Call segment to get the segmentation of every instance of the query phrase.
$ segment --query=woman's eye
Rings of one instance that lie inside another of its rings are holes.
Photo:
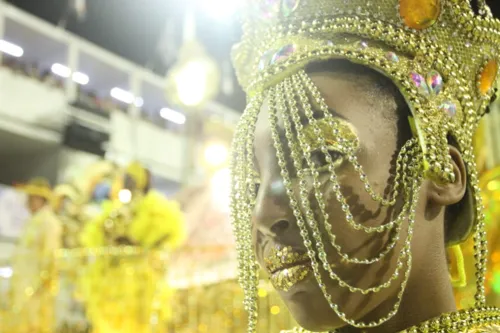
[[[320,150],[315,150],[311,155],[311,160],[314,165],[316,168],[320,168],[328,166],[328,163],[326,155]],[[332,162],[334,166],[338,166],[342,161],[343,155],[339,152],[335,150],[328,150],[328,153]],[[304,165],[304,168],[310,168],[310,166],[308,166],[306,161],[304,161],[306,165]]]
[[[254,190],[255,192],[253,193],[257,194],[260,188],[260,182],[255,182],[254,185]]]

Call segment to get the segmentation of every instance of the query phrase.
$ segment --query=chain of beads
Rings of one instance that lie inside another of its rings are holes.
[[[394,184],[392,191],[392,195],[389,193],[390,200],[385,199],[374,191],[362,167],[359,163],[355,154],[351,154],[349,157],[349,161],[353,164],[354,169],[360,174],[360,179],[363,183],[367,192],[372,198],[374,200],[385,206],[392,206],[396,203],[396,199],[399,194],[399,189],[404,188],[405,184],[405,177],[400,183],[402,175],[406,175],[406,168],[409,158],[407,154],[406,155],[407,150],[413,150],[410,155],[415,152],[416,147],[418,144],[417,140],[413,139],[407,142],[402,148],[397,160],[396,165]],[[328,111],[328,107],[326,104],[319,91],[305,71],[301,70],[298,74],[317,104],[325,117],[329,122],[330,126],[335,129],[335,124],[333,121],[333,117]]]
[[[334,134],[339,135],[337,126],[318,90],[304,71],[300,71],[268,91],[270,113],[269,118],[273,140],[287,195],[311,261],[311,265],[319,286],[333,311],[349,325],[361,328],[375,327],[387,321],[397,313],[411,269],[411,242],[415,217],[415,212],[422,176],[420,148],[416,139],[411,139],[402,148],[396,162],[396,173],[392,190],[386,199],[373,191],[364,172],[358,162],[355,151],[349,143],[339,137],[338,140],[344,148],[342,152],[358,173],[366,191],[376,201],[385,206],[394,206],[400,196],[406,203],[395,220],[378,227],[369,228],[355,222],[348,205],[340,190],[334,164],[320,130],[315,124],[309,98],[313,99],[314,105],[319,105]],[[231,208],[234,232],[236,236],[240,276],[240,282],[245,291],[245,307],[249,314],[249,332],[255,332],[257,321],[257,287],[258,277],[255,256],[252,243],[251,218],[256,196],[253,163],[253,145],[255,126],[262,102],[263,95],[253,99],[242,118],[237,130],[233,146],[234,156],[232,160],[232,192]],[[299,112],[298,100],[320,144],[320,149],[328,163],[329,181],[350,226],[355,229],[367,232],[381,232],[391,229],[393,237],[385,249],[374,258],[364,259],[351,258],[336,244],[320,188],[319,175],[311,158],[311,148],[306,142]],[[328,261],[318,224],[310,205],[306,179],[306,172],[300,162],[305,159],[313,179],[312,185],[319,210],[331,243],[345,261],[360,264],[370,264],[380,261],[395,245],[399,239],[403,218],[408,215],[408,234],[398,258],[396,271],[388,281],[378,286],[366,289],[357,288],[348,284],[334,273]],[[340,286],[352,292],[375,293],[390,286],[399,276],[399,270],[404,266],[403,259],[407,259],[403,280],[393,309],[384,317],[372,322],[357,322],[347,317],[332,300],[321,277],[316,253],[331,279],[338,281]],[[470,173],[470,183],[474,191],[477,211],[477,223],[475,227],[475,249],[477,289],[476,298],[477,307],[484,305],[484,276],[486,268],[486,240],[484,230],[484,217],[478,183],[473,156],[469,150],[465,150],[464,159]],[[286,136],[299,181],[299,194],[294,191],[283,148],[279,138],[277,122],[279,117],[283,118]],[[297,131],[297,139],[293,134],[293,126]]]
[[[340,190],[340,185],[337,179],[334,168],[335,168],[324,139],[318,126],[313,118],[313,112],[304,91],[297,82],[297,77],[293,77],[284,81],[286,94],[286,100],[289,101],[289,108],[294,122],[305,157],[313,177],[313,183],[315,195],[326,230],[330,239],[331,244],[345,261],[360,264],[371,264],[377,262],[390,252],[399,239],[399,235],[404,215],[408,207],[408,203],[404,206],[396,221],[396,230],[385,250],[373,258],[361,260],[362,259],[352,258],[347,254],[342,252],[341,247],[335,242],[336,238],[332,231],[333,229],[329,221],[329,216],[326,212],[326,206],[321,193],[319,178],[319,174],[311,160],[311,149],[305,142],[305,138],[302,130],[303,126],[300,122],[299,112],[296,103],[295,95],[293,94],[290,81],[292,81],[297,92],[297,96],[300,100],[302,106],[308,119],[309,123],[312,127],[321,145],[321,150],[327,161],[330,178],[336,197],[343,207],[347,208],[345,211],[348,221],[354,229],[358,229],[351,214],[348,206]],[[293,142],[293,137],[290,124],[285,114],[283,115],[287,138],[289,142]],[[299,163],[301,154],[292,148],[292,156],[296,164]],[[327,266],[326,259],[326,255],[322,249],[319,249],[319,256],[325,267]],[[365,227],[368,233],[373,229]],[[399,270],[400,264],[395,272],[396,274]],[[337,126],[333,125],[333,131]]]
[[[269,117],[273,140],[277,151],[278,163],[281,168],[281,173],[290,202],[293,211],[307,250],[311,260],[311,265],[319,286],[333,311],[343,320],[347,323],[353,326],[362,328],[375,327],[390,319],[397,313],[408,278],[411,267],[411,252],[409,246],[411,244],[412,232],[415,219],[415,207],[418,200],[418,196],[413,195],[409,215],[408,238],[401,255],[408,258],[407,264],[408,266],[394,307],[387,316],[375,321],[367,323],[363,322],[357,322],[348,318],[346,314],[339,310],[339,306],[333,302],[322,280],[319,269],[319,265],[316,259],[316,253],[313,247],[313,242],[310,240],[307,227],[295,196],[292,186],[292,182],[286,165],[286,161],[283,149],[280,142],[277,124],[278,118],[277,112],[280,110],[285,110],[285,105],[276,100],[279,95],[279,89],[284,89],[280,83],[276,88],[271,88],[269,94],[270,113]],[[312,232],[316,247],[320,249],[324,248],[314,216],[309,206],[308,198],[308,194],[302,174],[298,172],[300,178],[299,185],[300,190],[299,195],[305,210],[306,219]],[[420,177],[415,177],[413,185],[410,193],[418,193],[420,186]],[[349,288],[352,291],[358,291],[362,289],[348,287],[347,283],[338,281],[340,286]],[[375,287],[379,290],[374,290],[374,292],[380,291],[381,287]]]

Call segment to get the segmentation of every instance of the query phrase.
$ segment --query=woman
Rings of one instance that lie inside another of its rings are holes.
[[[496,332],[500,330],[500,310],[485,307],[484,286],[486,243],[484,232],[484,217],[472,150],[472,135],[493,96],[497,77],[500,22],[494,19],[484,0],[474,9],[466,1],[440,0],[411,1],[407,0],[284,0],[266,1],[246,9],[243,40],[234,50],[233,58],[239,80],[248,95],[248,105],[236,133],[234,144],[232,199],[232,214],[238,247],[241,283],[246,293],[245,305],[249,313],[249,332],[255,331],[257,316],[256,306],[257,262],[267,273],[302,330],[350,332]],[[474,308],[457,312],[451,284],[463,285],[465,279],[459,244],[474,233],[477,289]],[[446,247],[452,249],[453,256],[447,257]],[[449,270],[448,259],[457,269]]]
[[[16,250],[12,260],[13,272],[11,291],[11,303],[6,326],[9,332],[46,332],[52,330],[54,323],[54,287],[56,263],[54,259],[55,251],[60,248],[61,230],[60,221],[51,209],[50,205],[53,195],[49,182],[43,178],[34,178],[24,185],[17,187],[27,195],[27,200],[26,204],[32,216],[24,227]]]

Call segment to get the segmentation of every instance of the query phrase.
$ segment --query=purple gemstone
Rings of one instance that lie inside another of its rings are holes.
[[[296,50],[296,46],[292,44],[288,44],[290,45],[283,46],[279,51],[275,53],[271,61],[271,65],[285,60],[291,56],[295,51]]]
[[[443,85],[443,79],[440,73],[434,70],[433,70],[428,73],[427,78],[427,85],[434,94],[437,95],[442,91]]]
[[[456,114],[457,110],[457,108],[456,104],[450,101],[445,101],[440,105],[440,109],[444,112],[446,112],[449,116],[453,118]]]
[[[282,5],[282,13],[284,17],[288,17],[289,16],[297,9],[299,2],[299,0],[283,0]]]
[[[420,94],[424,95],[425,96],[429,96],[430,94],[429,89],[426,83],[425,78],[421,75],[415,72],[413,72],[409,75],[411,75],[411,78],[414,84],[417,88]]]
[[[275,54],[275,51],[273,50],[268,50],[262,55],[259,61],[258,67],[259,71],[261,71],[263,70],[270,64],[274,54]]]
[[[388,52],[387,54],[386,52],[386,58],[390,61],[395,63],[399,62],[399,58],[396,53],[392,52]]]
[[[272,18],[276,16],[279,12],[280,0],[262,0],[260,7],[262,15],[267,18]]]

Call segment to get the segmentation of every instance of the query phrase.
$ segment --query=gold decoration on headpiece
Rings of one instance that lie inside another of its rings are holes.
[[[335,314],[348,324],[357,327],[375,327],[387,321],[397,313],[411,267],[411,238],[419,189],[424,178],[444,184],[456,181],[449,150],[449,138],[455,140],[467,166],[468,189],[465,208],[447,239],[450,246],[461,243],[474,231],[477,286],[476,306],[484,306],[484,284],[486,244],[484,233],[484,217],[472,147],[473,134],[491,99],[498,74],[500,35],[500,21],[493,18],[484,0],[479,0],[479,12],[475,13],[468,0],[264,0],[249,1],[243,15],[243,39],[234,49],[232,55],[239,82],[248,96],[248,105],[237,129],[233,145],[232,219],[238,246],[240,281],[245,291],[245,306],[249,313],[249,332],[255,331],[257,317],[256,300],[257,268],[251,240],[251,215],[256,199],[253,163],[253,144],[255,124],[265,98],[268,102],[273,141],[290,204],[311,260],[311,266],[318,283]],[[345,59],[371,68],[390,78],[400,90],[411,110],[410,124],[415,135],[402,147],[397,160],[397,169],[391,193],[386,196],[375,193],[357,159],[355,142],[345,135],[307,73],[306,66],[311,63],[331,59]],[[357,264],[370,264],[381,261],[399,239],[402,224],[408,222],[408,231],[395,273],[390,279],[368,289],[361,289],[348,284],[337,276],[328,263],[318,224],[323,223],[327,231],[331,230],[323,196],[319,187],[319,168],[310,157],[313,151],[324,153],[327,163],[321,170],[327,169],[333,189],[350,227],[370,233],[393,230],[394,239],[374,258],[351,258],[335,243],[335,235],[329,233],[329,241],[345,261]],[[367,227],[356,222],[344,197],[335,172],[336,162],[330,155],[329,142],[334,142],[347,161],[353,165],[366,189],[373,199],[385,206],[395,206],[396,198],[402,198],[405,204],[393,222],[377,227]],[[329,277],[353,293],[376,293],[394,283],[400,271],[404,272],[398,299],[387,315],[375,322],[357,322],[347,317],[328,293],[319,271],[320,264],[327,272]],[[279,138],[278,119],[282,120],[287,140],[286,147]],[[309,195],[312,190],[319,207],[319,215],[312,212]],[[322,121],[316,121],[312,111],[322,111]],[[285,151],[290,151],[293,171],[286,161]],[[292,170],[300,189],[292,187]],[[307,188],[306,176],[312,178],[313,189]],[[325,140],[324,127],[334,134]],[[309,124],[304,127],[300,118],[305,115]]]

